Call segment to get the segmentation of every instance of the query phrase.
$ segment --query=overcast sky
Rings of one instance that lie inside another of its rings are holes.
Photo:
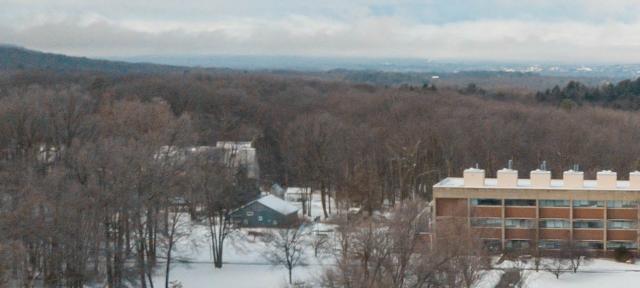
[[[395,1],[377,0],[366,1],[358,0],[174,0],[0,0],[0,42],[15,44],[34,49],[77,55],[105,57],[147,55],[183,55],[202,54],[336,56],[424,58],[440,60],[469,60],[640,63],[640,0],[399,0]]]

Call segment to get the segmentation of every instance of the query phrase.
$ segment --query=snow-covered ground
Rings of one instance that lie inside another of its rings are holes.
[[[221,269],[214,269],[210,241],[207,227],[196,223],[188,223],[190,231],[189,237],[180,240],[174,252],[174,258],[170,275],[170,281],[179,281],[185,288],[196,287],[230,287],[245,288],[262,287],[266,288],[277,287],[287,287],[288,279],[287,270],[282,266],[273,266],[264,258],[262,253],[267,249],[266,244],[259,239],[248,235],[248,231],[257,229],[245,229],[234,231],[230,237],[225,243],[223,259],[224,263]],[[313,254],[313,247],[307,246],[306,253],[307,265],[295,268],[293,272],[293,279],[311,284],[316,283],[324,270],[323,266],[333,261],[332,256],[324,254],[317,258]],[[312,199],[311,218],[323,215],[319,194],[314,194]],[[164,265],[157,268],[154,283],[158,287],[164,287]],[[289,202],[297,207],[301,208],[301,202]],[[332,210],[335,211],[335,205],[332,201]],[[188,215],[182,220],[188,222]]]
[[[570,288],[574,287],[587,288],[622,287],[636,287],[640,281],[640,265],[636,264],[631,264],[619,263],[612,260],[602,259],[595,259],[579,269],[577,273],[568,272],[561,275],[557,280],[553,274],[546,272],[530,272],[526,279],[527,287],[531,288],[556,287],[565,287]]]
[[[566,272],[560,275],[559,279],[556,279],[555,275],[542,270],[538,272],[531,270],[524,273],[526,288],[574,288],[594,288],[617,287],[636,287],[636,283],[640,283],[640,264],[632,264],[620,263],[607,259],[593,259],[581,266],[577,273],[570,272]],[[489,288],[493,287],[498,283],[503,272],[499,270],[488,271],[478,285],[478,288]],[[499,267],[509,267],[508,262],[503,265]]]
[[[322,208],[321,198],[319,192],[317,192],[312,194],[311,211],[311,219],[315,219],[317,217],[321,217],[321,219],[324,219],[324,216]],[[337,208],[334,199],[328,200],[326,204],[328,213],[329,213],[329,204],[330,206],[331,214],[336,214]],[[293,205],[299,208],[299,214],[302,215],[302,202],[289,202]]]
[[[185,287],[233,287],[244,288],[261,287],[270,288],[287,287],[287,270],[281,266],[274,266],[267,262],[262,255],[266,244],[259,239],[248,236],[247,229],[235,231],[232,237],[226,242],[223,268],[217,270],[213,266],[207,228],[199,224],[192,224],[191,236],[180,241],[172,267],[170,281],[178,281]],[[601,259],[593,259],[580,268],[578,273],[566,272],[556,279],[555,275],[544,271],[536,272],[532,270],[525,272],[526,282],[526,287],[531,288],[577,287],[582,288],[631,287],[632,283],[640,283],[640,265],[620,263],[611,260]],[[294,280],[303,281],[310,285],[317,284],[325,265],[331,265],[332,260],[331,256],[325,255],[319,259],[315,258],[311,247],[306,250],[307,265],[294,269],[293,276]],[[488,272],[476,287],[481,288],[493,287],[498,283],[503,272],[499,270],[493,270]],[[163,287],[164,279],[164,267],[159,267],[154,278],[155,287]],[[508,261],[499,266],[503,268],[510,267]],[[183,264],[180,260],[187,260]]]
[[[262,255],[267,245],[259,239],[248,235],[249,228],[235,231],[225,243],[223,268],[214,269],[207,227],[196,223],[190,223],[190,236],[180,240],[177,246],[170,276],[170,281],[179,281],[185,288],[196,287],[230,287],[245,288],[260,287],[269,288],[288,287],[287,271],[284,267],[271,265]],[[567,272],[556,279],[555,275],[544,271],[536,272],[532,270],[525,272],[526,287],[533,288],[578,287],[582,288],[635,287],[634,283],[640,283],[640,264],[626,264],[604,259],[594,259],[583,265],[577,273]],[[308,265],[295,268],[293,274],[294,281],[303,281],[310,285],[317,284],[325,267],[333,262],[332,256],[326,254],[316,259],[310,246],[305,251]],[[477,287],[482,288],[494,287],[498,283],[503,272],[502,270],[487,271]],[[314,195],[312,205],[312,219],[323,214],[319,195]],[[159,266],[153,281],[156,287],[164,287],[164,266]],[[500,268],[507,268],[511,265],[508,261],[498,266]],[[292,202],[294,206],[300,207],[300,202]],[[184,220],[189,221],[186,215]]]
[[[224,253],[224,263],[221,269],[214,269],[207,227],[199,224],[191,224],[191,235],[187,238],[181,239],[177,246],[170,274],[170,281],[178,281],[185,287],[236,287],[241,288],[248,287],[287,287],[288,280],[287,271],[283,266],[273,266],[262,256],[263,251],[267,250],[266,244],[258,237],[248,236],[249,229],[236,230],[225,242]],[[293,279],[310,283],[317,282],[323,270],[323,265],[331,262],[331,257],[325,254],[318,258],[314,257],[312,248],[308,247],[305,252],[308,265],[295,268],[293,272]],[[164,283],[164,266],[157,268],[157,273],[154,278],[154,284]]]

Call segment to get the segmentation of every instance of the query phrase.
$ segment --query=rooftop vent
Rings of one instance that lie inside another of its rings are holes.
[[[617,173],[610,170],[605,170],[597,172],[597,187],[600,189],[615,189],[617,186]]]
[[[463,173],[464,185],[466,187],[479,187],[484,186],[485,174],[485,170],[481,169],[478,168],[478,164],[476,164],[475,168],[471,168],[465,169]]]
[[[546,188],[550,187],[551,179],[551,172],[547,170],[547,166],[546,161],[543,161],[540,166],[539,169],[534,170],[530,172],[530,176],[531,186],[537,188]]]
[[[584,173],[581,171],[579,171],[579,167],[576,163],[571,170],[564,171],[563,176],[564,187],[567,188],[583,188],[584,182]]]
[[[500,187],[515,187],[517,186],[518,174],[517,170],[512,169],[513,165],[513,161],[509,160],[507,164],[507,168],[502,169],[497,171],[497,186]]]
[[[638,170],[631,172],[629,175],[629,188],[632,189],[640,189],[640,171],[636,171]]]

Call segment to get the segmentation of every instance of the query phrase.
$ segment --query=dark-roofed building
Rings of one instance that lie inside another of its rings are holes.
[[[298,212],[299,208],[273,195],[268,195],[248,203],[231,213],[230,216],[231,221],[235,224],[244,227],[277,227],[284,226],[296,223],[298,220]]]

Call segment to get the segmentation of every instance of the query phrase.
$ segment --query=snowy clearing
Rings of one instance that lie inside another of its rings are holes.
[[[224,249],[223,266],[220,270],[214,268],[207,226],[199,224],[189,224],[191,232],[189,237],[180,240],[174,253],[170,275],[170,281],[178,281],[185,287],[235,287],[239,288],[262,287],[287,287],[288,283],[287,276],[287,270],[282,266],[274,266],[265,259],[262,254],[267,248],[265,243],[258,237],[248,236],[248,231],[257,231],[264,232],[270,229],[242,229],[233,232],[225,242]],[[296,267],[293,271],[293,281],[303,281],[311,284],[317,282],[323,270],[323,266],[331,263],[333,258],[325,253],[314,258],[312,246],[305,249],[305,257],[308,261],[306,266]],[[154,275],[154,283],[158,287],[164,287],[164,265],[156,269],[156,275]]]
[[[542,270],[538,272],[529,269],[524,275],[527,288],[553,288],[557,287],[568,288],[592,288],[615,287],[630,287],[630,283],[640,283],[640,264],[632,264],[620,263],[607,259],[593,259],[581,266],[577,273],[569,272],[561,274],[559,279],[556,279],[555,275]],[[502,270],[493,270],[487,272],[480,283],[478,284],[478,288],[492,288],[498,283],[503,272]],[[506,268],[510,267],[510,263],[506,262],[497,266],[500,268]]]

